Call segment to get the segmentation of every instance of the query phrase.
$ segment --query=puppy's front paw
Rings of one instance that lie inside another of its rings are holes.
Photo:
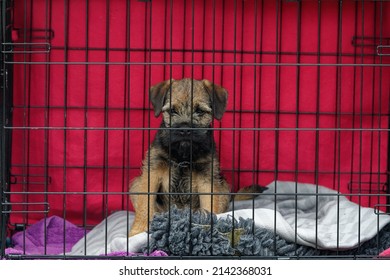
[[[148,228],[146,223],[134,223],[130,231],[129,232],[128,236],[131,237],[140,233],[143,232],[147,231],[147,227]]]

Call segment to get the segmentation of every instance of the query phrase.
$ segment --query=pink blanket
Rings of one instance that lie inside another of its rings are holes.
[[[388,248],[388,249],[382,252],[379,256],[382,257],[390,257],[390,248]]]

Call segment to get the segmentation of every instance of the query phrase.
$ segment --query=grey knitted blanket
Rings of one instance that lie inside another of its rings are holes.
[[[326,187],[311,184],[283,181],[275,181],[266,186],[267,190],[253,200],[235,202],[230,205],[230,211],[217,216],[172,208],[170,212],[156,216],[151,224],[149,246],[151,250],[160,249],[176,255],[241,255],[286,256],[341,255],[376,255],[385,249],[390,247],[389,229],[390,215],[376,211],[372,208],[364,207],[352,202],[336,191]]]
[[[189,209],[179,209],[172,207],[171,211],[156,215],[151,224],[150,231],[150,238],[148,244],[143,248],[144,252],[159,250],[166,251],[169,255],[204,256],[252,256],[275,257],[303,257],[333,255],[348,256],[366,255],[373,256],[377,255],[386,249],[390,247],[390,224],[388,224],[374,237],[355,248],[347,250],[322,250],[288,241],[276,234],[270,230],[262,228],[256,228],[252,219],[247,219],[239,218],[238,220],[231,217],[223,218],[217,218],[217,216],[212,214],[198,211],[194,212]]]

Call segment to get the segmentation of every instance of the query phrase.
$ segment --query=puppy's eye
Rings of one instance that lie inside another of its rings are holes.
[[[171,116],[179,114],[178,113],[174,108],[170,108],[172,109],[169,109],[169,113]]]
[[[203,110],[199,108],[198,107],[195,111],[196,114],[200,116],[203,116],[206,112]]]

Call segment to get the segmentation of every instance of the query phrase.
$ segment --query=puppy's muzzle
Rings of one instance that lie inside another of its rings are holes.
[[[179,129],[178,132],[179,136],[185,139],[187,138],[191,138],[192,132],[192,130],[188,128],[187,129],[185,128],[181,129]]]
[[[195,126],[191,126],[187,124],[180,124],[182,125],[173,126],[173,131],[172,135],[171,140],[172,143],[176,142],[191,141],[197,142],[202,141],[206,138],[207,130]]]

